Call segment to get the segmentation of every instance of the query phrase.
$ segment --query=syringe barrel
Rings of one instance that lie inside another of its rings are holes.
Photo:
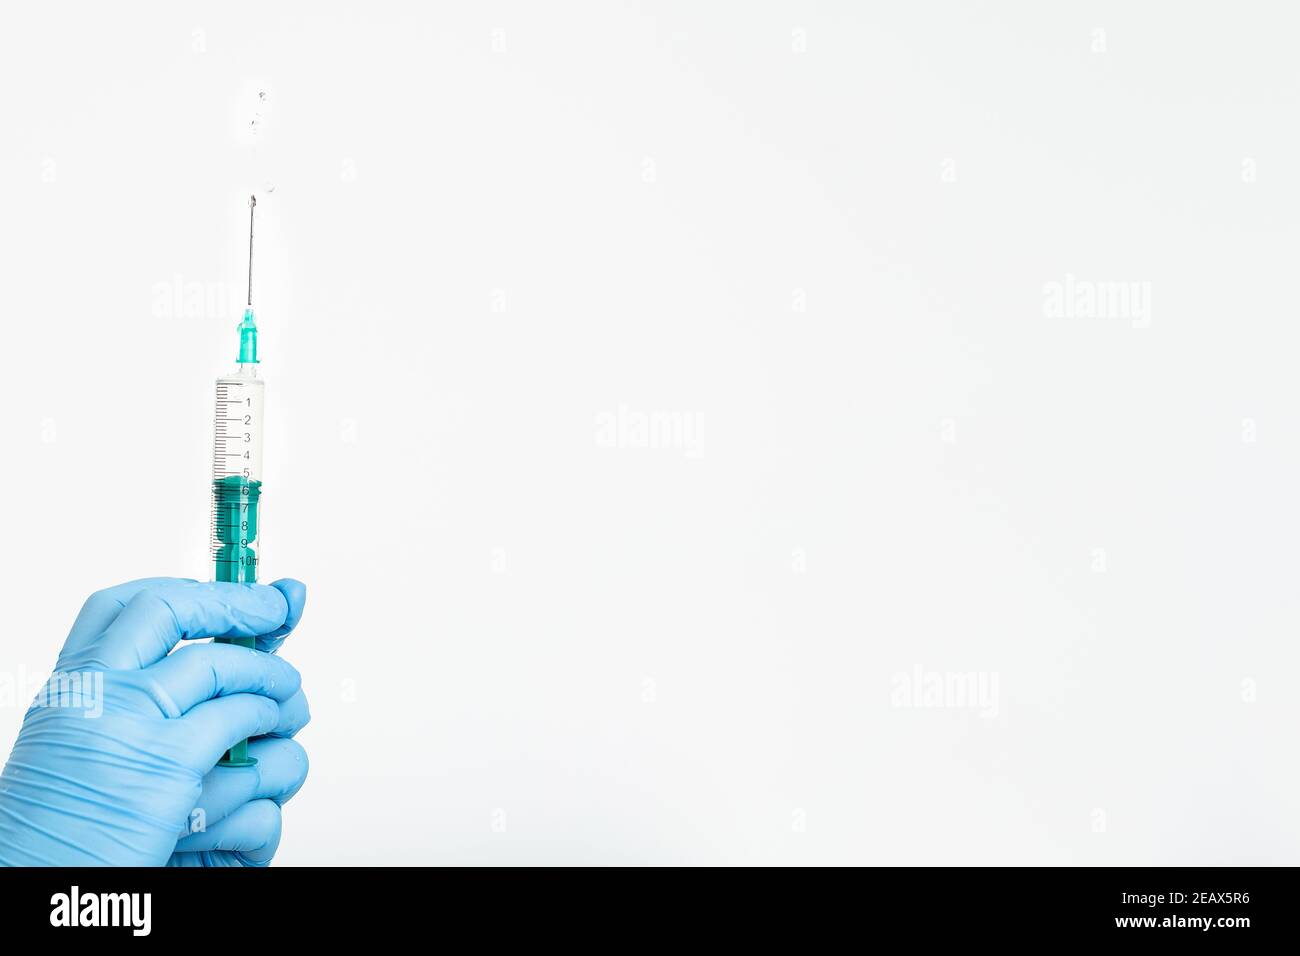
[[[217,379],[216,392],[211,501],[211,555],[214,581],[253,583],[257,581],[263,499],[262,464],[264,413],[264,383],[251,372]]]
[[[211,500],[211,541],[212,579],[218,582],[257,583],[260,562],[263,494],[262,482],[264,407],[264,382],[257,377],[253,365],[243,365],[237,373],[217,380],[216,389]],[[244,740],[232,747],[220,763],[225,766],[246,767],[257,762],[248,756],[248,741]],[[255,647],[256,637],[217,638],[220,643],[232,643],[251,648]]]

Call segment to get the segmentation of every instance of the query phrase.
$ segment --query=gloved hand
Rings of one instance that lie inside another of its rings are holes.
[[[157,578],[128,583],[91,595],[74,624],[50,680],[29,710],[0,782],[0,865],[267,865],[279,844],[281,804],[297,792],[307,773],[306,753],[291,737],[309,721],[309,711],[296,669],[272,654],[298,622],[305,602],[305,586],[287,578],[268,587]],[[246,768],[214,767],[226,749],[247,736],[258,765]],[[169,653],[183,639],[257,636],[257,651],[228,644],[194,644]]]

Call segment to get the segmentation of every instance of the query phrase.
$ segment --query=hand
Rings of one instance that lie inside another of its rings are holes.
[[[279,844],[281,804],[296,792],[308,773],[305,751],[290,738],[309,721],[309,711],[296,669],[273,654],[301,617],[306,590],[299,581],[285,580],[266,586],[155,578],[128,583],[93,594],[74,623],[52,676],[28,712],[0,783],[0,865],[266,865]],[[247,768],[214,767],[226,749],[247,736],[258,765]],[[195,644],[170,653],[181,640],[214,637],[258,637],[256,650],[225,644]]]

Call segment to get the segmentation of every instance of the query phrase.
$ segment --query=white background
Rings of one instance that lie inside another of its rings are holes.
[[[245,270],[246,195],[260,195],[256,288],[269,413],[264,572],[309,583],[308,615],[283,652],[303,671],[313,708],[310,781],[286,811],[280,863],[1299,863],[1297,731],[1300,422],[1296,419],[1297,19],[1286,4],[629,3],[227,4],[6,5],[0,38],[0,263],[5,309],[4,611],[0,735],[13,739],[26,699],[13,686],[44,677],[83,598],[95,588],[153,573],[205,577],[212,379],[232,367]],[[1126,282],[1151,295],[1145,315],[1053,312],[1050,288]],[[996,681],[996,698],[908,708],[898,695],[916,673]],[[638,441],[638,415],[682,425],[664,441]]]

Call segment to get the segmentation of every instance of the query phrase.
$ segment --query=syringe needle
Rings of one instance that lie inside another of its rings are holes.
[[[249,203],[250,211],[249,250],[248,279],[247,307],[251,309],[252,287],[253,245],[253,235],[254,213],[256,205],[256,199],[255,195],[250,195]]]
[[[257,201],[255,195],[249,197],[250,214],[249,239],[248,289],[246,310],[239,326],[240,340],[239,362],[241,366],[257,364],[257,332],[255,316],[252,307],[253,250],[254,232],[254,213]]]

